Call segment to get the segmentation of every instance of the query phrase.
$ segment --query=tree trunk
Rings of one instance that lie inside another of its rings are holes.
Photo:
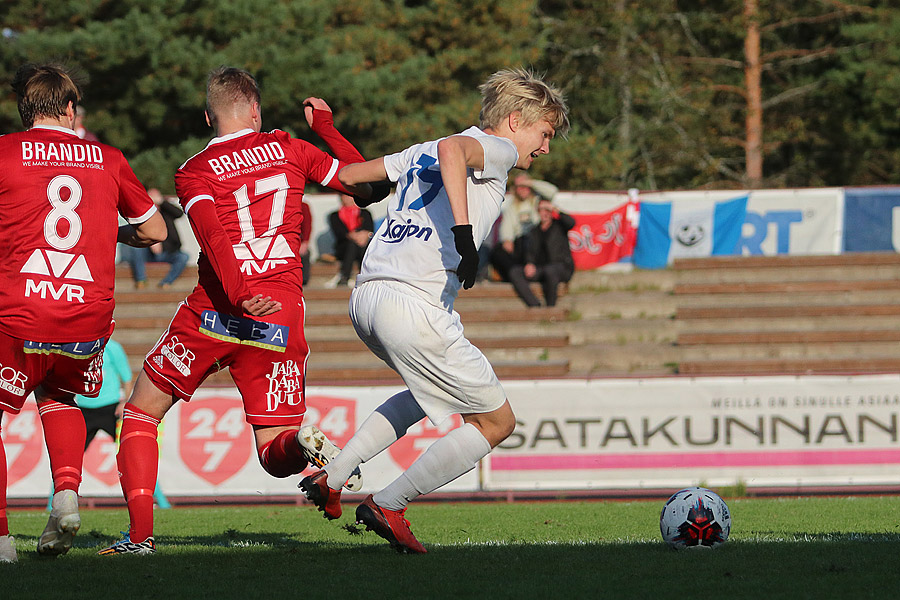
[[[758,0],[744,0],[744,15],[746,26],[746,35],[744,47],[745,59],[745,79],[747,111],[746,116],[746,136],[745,145],[746,177],[748,188],[758,188],[762,186],[763,169],[762,134],[763,129],[762,118],[760,43]]]
[[[631,125],[633,110],[633,101],[629,78],[628,30],[626,25],[625,12],[625,0],[617,0],[614,10],[621,28],[617,42],[617,54],[620,69],[619,86],[620,105],[619,140],[623,148],[627,150],[629,155],[633,144]],[[628,175],[631,164],[624,160],[620,173],[620,180],[623,188],[628,187]]]

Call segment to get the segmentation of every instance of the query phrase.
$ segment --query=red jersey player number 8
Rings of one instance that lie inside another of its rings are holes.
[[[82,188],[78,181],[71,175],[60,175],[53,178],[50,182],[47,189],[47,196],[52,208],[44,222],[44,235],[47,242],[54,248],[61,251],[73,248],[79,241],[82,231],[82,222],[75,210],[81,202],[82,196]],[[66,235],[60,236],[59,231],[59,221],[65,221],[69,227]],[[62,196],[62,188],[69,189],[68,200],[64,200]]]

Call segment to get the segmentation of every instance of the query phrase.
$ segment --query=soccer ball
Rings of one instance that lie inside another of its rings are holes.
[[[698,487],[692,487],[678,491],[667,500],[660,514],[660,530],[663,538],[672,548],[716,548],[727,541],[731,527],[731,518],[729,509],[721,497],[709,489]]]

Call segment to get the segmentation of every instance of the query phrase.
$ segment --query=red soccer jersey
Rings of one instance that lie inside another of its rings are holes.
[[[278,130],[266,133],[248,129],[213,139],[205,149],[187,161],[175,175],[176,191],[202,249],[198,265],[200,286],[213,298],[220,298],[223,292],[231,304],[236,307],[251,296],[249,289],[257,285],[299,291],[302,286],[300,253],[303,191],[307,181],[311,180],[340,191],[344,191],[336,176],[343,163],[305,141],[293,138],[285,132]]]
[[[119,213],[135,225],[145,221],[157,210],[120,151],[108,145],[79,139],[72,130],[59,127],[38,126],[26,131],[0,137],[0,245],[0,331],[17,338],[42,342],[76,342],[97,340],[109,334],[114,306],[115,255]]]

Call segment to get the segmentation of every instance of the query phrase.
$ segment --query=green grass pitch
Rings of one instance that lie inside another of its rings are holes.
[[[11,510],[8,519],[20,553],[18,564],[0,564],[0,598],[15,600],[58,598],[120,598],[124,600],[171,598],[394,598],[575,598],[893,598],[900,594],[900,497],[816,498],[730,499],[733,525],[730,541],[717,550],[672,551],[660,539],[657,520],[663,501],[598,501],[413,503],[407,513],[414,532],[430,551],[425,555],[399,555],[372,532],[357,534],[348,531],[355,505],[345,504],[343,518],[329,523],[310,506],[192,507],[155,512],[158,553],[145,557],[99,557],[95,552],[115,540],[128,521],[125,509],[85,509],[74,549],[57,559],[41,559],[33,549],[47,519],[43,511]]]

